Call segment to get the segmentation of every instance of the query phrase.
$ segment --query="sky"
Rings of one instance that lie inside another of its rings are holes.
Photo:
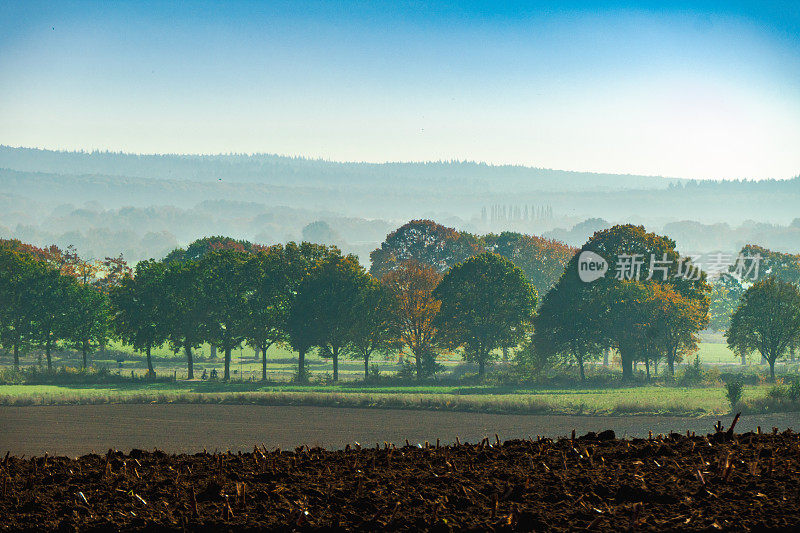
[[[271,153],[346,161],[468,160],[562,169],[697,178],[788,178],[800,174],[800,2],[446,2],[174,2],[45,2],[0,0],[0,144],[74,150],[107,150],[144,153]]]

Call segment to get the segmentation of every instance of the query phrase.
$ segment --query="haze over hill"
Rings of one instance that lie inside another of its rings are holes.
[[[233,182],[281,185],[305,185],[331,187],[385,186],[430,189],[432,179],[441,187],[452,185],[496,191],[517,190],[556,191],[639,189],[663,188],[685,180],[650,176],[580,172],[507,165],[488,165],[484,163],[460,161],[364,163],[331,161],[271,154],[228,154],[206,155],[158,154],[131,154],[115,152],[74,152],[0,146],[0,167],[21,171],[78,175],[104,175],[172,180],[215,181],[222,179]]]
[[[123,252],[131,259],[162,255],[170,249],[206,235],[221,234],[268,243],[304,238],[304,227],[321,220],[331,229],[315,234],[359,255],[363,261],[389,230],[412,218],[431,218],[458,229],[479,233],[511,230],[557,238],[577,247],[591,233],[575,226],[592,217],[602,221],[585,226],[593,230],[615,222],[636,222],[659,232],[667,226],[692,250],[735,249],[756,236],[766,245],[790,252],[800,248],[800,235],[794,221],[800,214],[800,177],[789,180],[734,181],[698,181],[648,176],[601,174],[466,162],[389,163],[346,163],[263,154],[249,155],[144,155],[104,152],[67,152],[0,146],[0,233],[40,244],[76,245],[91,256]]]

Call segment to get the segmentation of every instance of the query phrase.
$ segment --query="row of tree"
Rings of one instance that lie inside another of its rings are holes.
[[[267,350],[276,343],[289,344],[298,354],[298,380],[306,379],[305,355],[313,348],[333,361],[333,379],[338,381],[338,364],[341,356],[361,357],[367,374],[371,354],[407,349],[414,359],[419,378],[433,371],[436,354],[445,349],[462,349],[468,359],[478,362],[481,374],[495,349],[517,344],[527,330],[537,302],[536,292],[519,269],[502,256],[487,252],[469,259],[442,275],[430,266],[410,259],[378,279],[367,273],[354,256],[343,256],[337,248],[307,243],[264,247],[224,238],[204,239],[162,261],[140,261],[133,270],[112,260],[105,261],[118,270],[90,271],[87,265],[83,277],[62,265],[60,251],[47,252],[15,241],[0,241],[0,296],[4,304],[0,318],[3,345],[11,347],[18,367],[20,349],[37,345],[46,349],[48,366],[51,370],[50,349],[61,340],[83,351],[85,367],[88,353],[115,337],[145,354],[149,373],[154,374],[151,351],[166,343],[185,353],[189,379],[193,378],[193,350],[207,342],[224,352],[224,379],[230,379],[231,351],[247,342],[262,356],[262,377],[266,380]]]
[[[502,352],[521,346],[517,356],[523,367],[536,371],[564,361],[578,366],[583,379],[585,363],[612,349],[619,354],[624,378],[631,379],[635,363],[643,363],[649,378],[651,366],[666,361],[670,373],[681,358],[697,348],[698,332],[709,324],[709,284],[704,273],[686,276],[695,266],[676,251],[673,240],[628,224],[597,232],[581,249],[598,254],[613,266],[618,256],[658,257],[662,266],[643,264],[634,280],[609,274],[588,284],[579,278],[579,253],[549,240],[511,233],[476,237],[427,221],[413,221],[392,232],[375,253],[370,274],[351,256],[343,256],[337,248],[307,243],[266,246],[220,237],[201,239],[159,261],[141,261],[131,271],[121,258],[108,258],[97,265],[83,261],[73,252],[29,247],[17,241],[0,241],[0,341],[14,352],[17,365],[21,348],[38,345],[48,354],[59,340],[80,349],[84,356],[113,336],[146,354],[149,372],[153,372],[151,350],[165,343],[185,353],[189,377],[193,378],[192,351],[207,342],[225,353],[225,379],[229,379],[231,352],[245,342],[261,353],[263,376],[266,380],[267,350],[274,344],[287,344],[299,353],[298,379],[306,379],[305,356],[312,348],[333,361],[333,378],[338,379],[338,360],[344,356],[361,358],[367,373],[372,353],[410,353],[419,378],[436,371],[436,356],[444,350],[460,350],[466,359],[477,363],[482,377],[487,363]],[[800,341],[800,307],[793,299],[798,283],[784,278],[795,274],[796,260],[779,255],[767,257],[764,279],[746,290],[738,281],[730,287],[740,291],[727,314],[734,317],[728,330],[728,342],[739,354],[759,350],[771,364]],[[537,311],[539,286],[544,296]],[[767,290],[770,297],[756,297]]]

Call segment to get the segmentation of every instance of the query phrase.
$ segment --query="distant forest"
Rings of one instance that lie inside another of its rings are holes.
[[[696,181],[662,177],[587,173],[456,161],[420,163],[345,163],[270,155],[141,155],[106,152],[68,152],[0,146],[0,237],[15,237],[34,244],[75,245],[81,253],[92,258],[123,253],[130,260],[160,256],[205,235],[225,234],[266,244],[307,238],[325,244],[336,244],[348,253],[355,253],[366,266],[368,254],[392,228],[415,218],[432,218],[457,229],[482,234],[509,230],[545,236],[578,247],[596,230],[627,221],[673,236],[682,250],[699,252],[739,250],[745,243],[756,242],[782,252],[800,252],[800,176],[790,180],[740,181]]]

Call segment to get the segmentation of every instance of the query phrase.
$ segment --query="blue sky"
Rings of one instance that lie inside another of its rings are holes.
[[[785,178],[800,174],[800,2],[571,2],[499,3],[345,2],[234,2],[225,4],[194,2],[0,2],[0,144],[68,149],[106,149],[139,152],[265,152],[360,161],[464,159],[568,169],[653,174],[700,178]]]

